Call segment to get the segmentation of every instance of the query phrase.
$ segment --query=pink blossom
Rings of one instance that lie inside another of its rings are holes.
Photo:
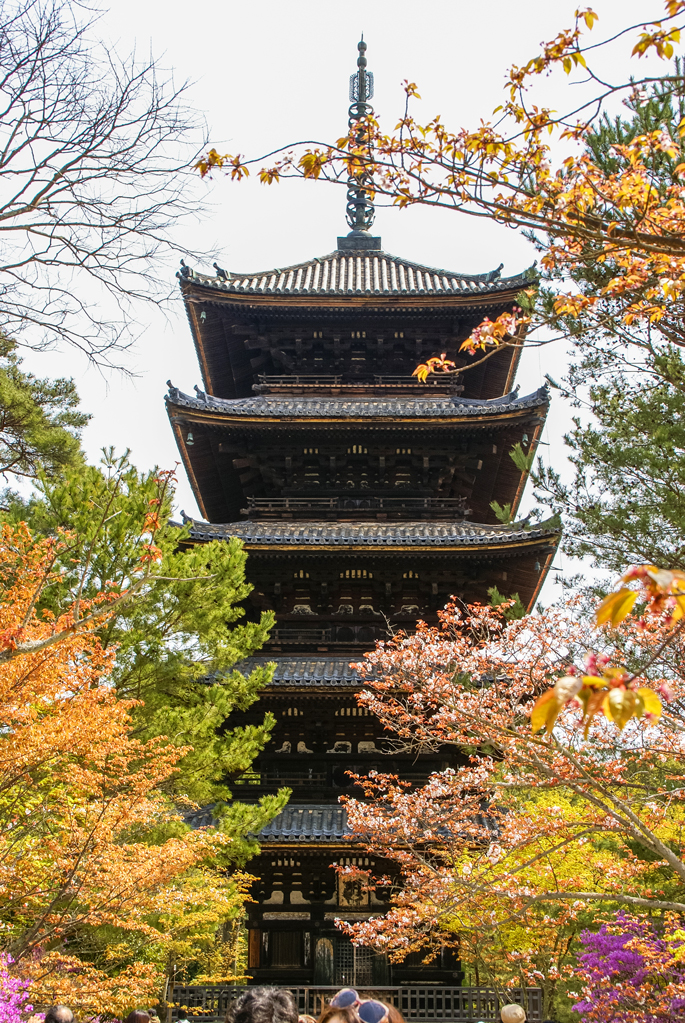
[[[11,974],[10,970],[13,960],[9,955],[0,952],[0,1023],[22,1023],[31,1014],[33,1007],[28,1001],[28,981]]]

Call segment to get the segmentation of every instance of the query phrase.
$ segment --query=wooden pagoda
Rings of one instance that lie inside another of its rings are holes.
[[[471,370],[459,344],[486,315],[492,318],[512,308],[529,275],[501,276],[501,268],[475,275],[436,269],[387,254],[370,231],[373,211],[358,179],[347,194],[350,231],[330,254],[289,267],[254,273],[204,275],[184,266],[179,277],[202,374],[203,389],[189,395],[170,385],[166,405],[182,458],[204,519],[190,521],[194,541],[240,536],[248,552],[248,576],[253,585],[248,617],[273,609],[277,622],[260,660],[278,662],[274,680],[242,722],[261,720],[267,708],[278,718],[274,737],[249,774],[234,780],[234,795],[248,801],[287,785],[293,790],[290,805],[261,835],[261,853],[249,869],[261,878],[249,914],[249,970],[254,982],[301,984],[390,984],[390,969],[383,958],[353,947],[335,926],[335,918],[361,919],[383,910],[384,900],[337,876],[333,864],[356,863],[377,868],[349,841],[339,795],[352,791],[348,772],[392,771],[415,783],[454,762],[451,752],[415,759],[392,751],[379,723],[356,704],[360,680],[350,664],[395,629],[411,630],[419,617],[431,623],[452,594],[465,602],[486,601],[489,586],[519,597],[529,609],[536,599],[559,540],[555,527],[498,524],[489,502],[518,506],[525,481],[508,454],[515,442],[534,452],[549,405],[546,387],[521,398],[513,388],[520,348],[508,347]],[[459,983],[459,965],[448,956],[428,967],[415,958],[392,968],[392,982]],[[443,351],[465,372],[420,383],[411,374],[417,364]],[[351,118],[371,98],[363,45],[351,88]]]

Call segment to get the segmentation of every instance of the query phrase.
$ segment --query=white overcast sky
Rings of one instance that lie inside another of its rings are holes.
[[[368,46],[368,65],[375,75],[374,109],[384,125],[392,128],[403,107],[402,79],[417,82],[422,99],[414,111],[419,120],[440,113],[449,127],[472,126],[501,102],[505,68],[512,62],[521,63],[538,52],[539,43],[571,23],[577,0],[410,0],[370,0],[365,4],[302,0],[202,0],[116,0],[97,26],[99,34],[122,54],[135,46],[142,56],[151,51],[179,80],[192,79],[191,104],[206,117],[210,138],[219,150],[255,155],[297,139],[333,140],[346,132],[349,76],[356,68],[357,42],[362,31]],[[138,466],[172,465],[179,459],[162,402],[167,378],[187,392],[201,380],[183,307],[179,300],[164,314],[142,305],[136,310],[142,338],[127,360],[136,378],[102,377],[71,353],[31,355],[30,367],[42,375],[74,375],[85,409],[94,415],[84,437],[89,457],[95,461],[103,444],[130,449]],[[234,272],[283,266],[332,251],[337,235],[344,233],[344,189],[308,182],[286,182],[267,188],[252,180],[238,185],[220,176],[213,182],[193,185],[212,205],[210,217],[179,227],[178,241],[195,250],[218,249],[220,265]],[[380,209],[373,232],[381,235],[385,251],[427,264],[470,272],[484,272],[504,263],[504,274],[513,274],[534,261],[535,253],[518,232],[444,211]],[[596,0],[591,6],[599,13],[598,38],[622,24],[660,15],[664,6],[657,0]],[[525,357],[519,376],[522,394],[539,387],[547,371],[556,378],[564,372],[564,343],[535,350]],[[558,466],[563,460],[562,436],[569,414],[556,396],[544,439],[552,444],[542,449]],[[558,109],[568,108],[582,88],[563,79],[544,82],[546,102]],[[625,46],[613,52],[605,69],[616,79],[626,70]],[[198,515],[188,483],[181,474],[177,506]],[[559,555],[557,565],[571,568]]]

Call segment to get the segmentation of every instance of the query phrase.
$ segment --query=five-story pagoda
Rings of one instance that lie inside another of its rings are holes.
[[[474,368],[458,347],[483,318],[511,310],[528,276],[501,277],[501,268],[475,276],[427,267],[387,254],[370,231],[374,211],[358,177],[348,190],[349,233],[332,253],[294,266],[255,273],[203,275],[184,266],[179,277],[205,386],[191,396],[170,385],[166,404],[185,467],[204,518],[190,524],[194,541],[239,536],[249,553],[248,576],[254,587],[248,616],[272,608],[278,621],[261,658],[278,663],[274,680],[243,721],[259,720],[269,708],[279,721],[274,736],[248,775],[232,781],[241,799],[255,798],[286,785],[294,790],[289,807],[261,833],[261,854],[249,867],[260,879],[250,913],[249,971],[256,982],[334,984],[389,984],[391,971],[383,958],[353,946],[335,927],[335,918],[358,919],[383,910],[384,901],[337,876],[332,863],[370,863],[345,837],[345,816],[337,798],[351,788],[348,772],[390,771],[416,783],[454,762],[453,752],[416,759],[391,750],[379,723],[356,705],[359,678],[350,664],[395,629],[411,630],[419,617],[431,623],[452,594],[465,602],[485,601],[492,585],[532,607],[556,548],[557,529],[497,523],[489,502],[518,506],[525,479],[508,454],[517,441],[528,454],[535,449],[549,405],[546,387],[522,398],[512,389],[521,347],[506,347]],[[459,982],[458,965],[446,957],[429,968],[411,960],[392,969],[392,982]],[[352,122],[368,113],[373,87],[362,44],[350,88]],[[411,374],[417,364],[442,351],[464,372],[437,375],[422,384]]]

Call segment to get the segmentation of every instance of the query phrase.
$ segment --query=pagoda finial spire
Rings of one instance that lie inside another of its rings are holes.
[[[380,249],[380,238],[370,236],[369,229],[374,223],[375,209],[368,193],[371,177],[366,171],[358,174],[350,174],[348,181],[347,196],[346,218],[351,230],[347,237],[338,239],[338,249]],[[348,114],[350,131],[357,129],[357,141],[363,145],[365,133],[361,123],[363,119],[374,113],[370,101],[374,93],[374,77],[372,72],[367,71],[366,44],[363,34],[358,44],[357,72],[350,76],[349,87],[350,106]]]

